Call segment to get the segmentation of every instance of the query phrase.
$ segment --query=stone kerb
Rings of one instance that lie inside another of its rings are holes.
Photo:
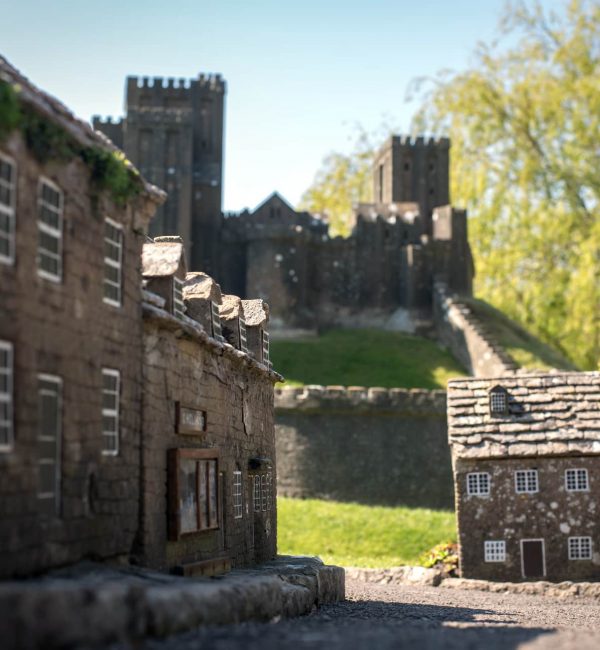
[[[291,411],[314,412],[324,411],[404,414],[446,417],[446,392],[442,390],[412,389],[350,386],[331,386],[310,385],[302,387],[275,387],[275,411]]]

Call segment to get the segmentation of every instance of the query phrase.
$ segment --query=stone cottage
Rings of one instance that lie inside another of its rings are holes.
[[[218,572],[231,566],[240,566],[271,559],[276,555],[276,479],[273,410],[273,383],[281,378],[263,360],[262,341],[246,340],[242,302],[235,296],[222,296],[218,285],[204,273],[185,273],[185,251],[178,238],[159,238],[144,246],[142,273],[146,283],[144,310],[144,402],[142,431],[142,523],[140,533],[140,560],[144,565],[177,571],[186,575]]]
[[[532,580],[598,580],[600,576],[600,422],[600,373],[553,372],[544,374],[514,374],[488,379],[467,379],[450,381],[448,391],[449,440],[452,453],[460,550],[460,569],[463,577],[509,581]]]
[[[147,225],[165,194],[144,181],[107,139],[73,116],[61,103],[35,87],[4,59],[0,58],[0,395],[0,577],[30,574],[85,558],[128,557],[137,534],[140,468],[142,333],[139,261]]]

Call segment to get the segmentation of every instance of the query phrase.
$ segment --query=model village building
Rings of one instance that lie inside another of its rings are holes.
[[[467,379],[450,381],[448,391],[449,440],[452,453],[460,550],[460,568],[463,577],[506,581],[535,580],[598,580],[600,576],[600,421],[600,373],[554,372],[528,375],[515,374],[493,379]]]
[[[0,57],[0,93],[9,108],[0,125],[0,427],[0,577],[22,576],[85,559],[117,559],[189,574],[249,564],[275,556],[276,548],[275,476],[273,418],[273,384],[279,377],[271,369],[268,357],[268,308],[260,301],[224,300],[216,283],[203,273],[188,273],[181,240],[149,240],[146,234],[151,217],[166,195],[145,181],[110,142],[71,114],[62,104],[35,87]],[[120,175],[120,183],[112,186],[106,168]],[[244,323],[246,305],[251,318]]]

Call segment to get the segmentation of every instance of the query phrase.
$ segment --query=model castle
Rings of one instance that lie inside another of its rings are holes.
[[[222,213],[222,173],[225,82],[219,76],[201,75],[193,81],[128,77],[126,85],[125,118],[119,121],[94,119],[92,124],[122,149],[147,179],[166,190],[168,197],[150,226],[150,235],[178,234],[188,245],[187,253],[193,268],[201,268],[215,277],[226,292],[242,296],[260,295],[271,304],[272,327],[317,329],[325,326],[367,323],[371,326],[395,324],[411,329],[415,321],[432,313],[434,281],[442,280],[452,293],[471,294],[473,267],[468,241],[466,212],[450,206],[449,183],[449,140],[391,136],[376,157],[373,169],[374,204],[357,204],[353,234],[349,238],[329,237],[327,221],[305,212],[297,212],[276,192],[254,210],[233,214]]]

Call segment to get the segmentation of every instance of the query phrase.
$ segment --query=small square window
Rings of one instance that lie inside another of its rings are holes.
[[[102,451],[103,455],[117,456],[119,451],[119,436],[120,372],[117,370],[104,368],[102,371],[102,423],[103,445]]]
[[[467,495],[489,496],[490,492],[490,474],[486,472],[475,472],[467,474]]]
[[[538,471],[534,469],[532,470],[517,470],[515,473],[515,492],[521,494],[530,494],[539,492]]]
[[[104,290],[103,301],[106,303],[116,307],[120,307],[122,303],[122,267],[123,245],[123,235],[122,226],[106,217],[104,227]]]
[[[485,562],[506,562],[506,544],[504,540],[484,541],[484,558]]]
[[[576,469],[567,469],[565,472],[565,486],[567,491],[589,491],[589,481],[587,469],[582,469],[578,468]]]
[[[592,537],[568,537],[568,554],[569,560],[592,560]]]
[[[489,401],[490,413],[493,415],[506,415],[508,412],[508,396],[506,390],[500,386],[496,386],[489,392]]]
[[[242,484],[242,475],[241,471],[233,471],[233,508],[234,518],[238,519],[242,518],[243,514],[243,507]]]

